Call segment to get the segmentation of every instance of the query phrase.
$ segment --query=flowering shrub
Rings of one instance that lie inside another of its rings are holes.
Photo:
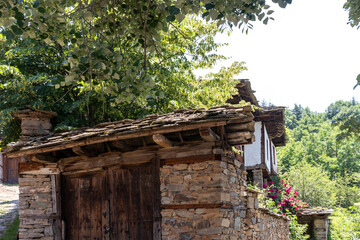
[[[298,197],[298,192],[292,188],[290,184],[290,180],[286,181],[282,179],[280,184],[277,187],[273,182],[269,182],[268,185],[264,184],[263,186],[267,194],[267,197],[273,200],[284,216],[287,213],[295,214],[299,214],[300,212],[307,204],[297,199]]]
[[[291,240],[304,240],[309,239],[309,235],[306,235],[307,225],[303,225],[298,223],[296,214],[299,214],[300,212],[307,204],[297,199],[298,197],[298,192],[292,188],[290,184],[290,180],[286,181],[282,180],[278,184],[274,184],[274,182],[269,182],[267,186],[266,184],[263,185],[266,196],[263,200],[263,205],[267,208],[276,213],[280,214],[285,215],[290,218],[289,228]]]

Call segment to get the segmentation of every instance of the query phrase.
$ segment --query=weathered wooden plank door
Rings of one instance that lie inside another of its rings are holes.
[[[3,170],[4,168],[3,175],[4,173],[3,179],[5,183],[8,183],[13,184],[18,183],[18,176],[19,178],[18,171],[18,165],[21,159],[22,158],[9,158],[5,155],[7,154],[3,154]]]
[[[132,168],[109,170],[109,176],[110,204],[111,208],[110,219],[110,224],[112,232],[112,239],[134,239],[138,240],[159,239],[154,233],[154,226],[158,226],[157,221],[160,221],[159,213],[160,209],[155,206],[159,204],[157,196],[158,192],[157,190],[159,187],[153,175],[154,174],[152,164],[147,164],[140,167],[139,166]]]
[[[154,163],[125,168],[111,168],[94,175],[79,177],[65,177],[63,186],[64,192],[63,203],[65,227],[66,231],[66,239],[72,240],[89,239],[93,240],[97,239],[146,240],[154,239],[158,240],[161,239],[160,226],[161,226],[160,207],[159,165],[154,160]]]
[[[63,216],[65,223],[65,238],[68,240],[100,240],[107,239],[109,234],[106,229],[109,223],[105,215],[109,213],[108,204],[106,177],[105,172],[78,177],[65,176],[63,179]]]

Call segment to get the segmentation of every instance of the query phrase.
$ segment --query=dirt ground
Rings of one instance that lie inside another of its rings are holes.
[[[18,185],[14,185],[4,184],[0,183],[0,236],[2,236],[5,232],[8,226],[12,223],[13,219],[17,216],[18,212],[19,196],[19,190]]]

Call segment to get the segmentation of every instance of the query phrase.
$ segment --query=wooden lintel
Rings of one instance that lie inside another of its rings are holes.
[[[98,137],[90,138],[80,141],[68,141],[64,140],[63,143],[55,146],[46,146],[46,144],[41,145],[41,148],[34,148],[26,149],[14,152],[8,152],[7,156],[12,158],[17,157],[39,153],[51,152],[71,148],[78,146],[82,146],[110,141],[122,140],[154,135],[155,134],[162,134],[176,132],[191,130],[208,127],[213,127],[222,126],[227,124],[227,120],[218,120],[216,121],[200,122],[198,123],[187,125],[174,126],[156,129],[143,130],[139,132],[131,132],[117,135],[109,136],[102,136]]]
[[[59,170],[56,163],[52,163],[47,164],[35,162],[21,162],[20,161],[18,170],[20,174],[58,174],[59,172]]]
[[[216,160],[220,161],[221,159],[221,155],[215,154],[211,154],[209,155],[191,156],[187,157],[175,158],[164,159],[162,162],[162,165],[168,165],[185,164],[196,163],[200,162]]]
[[[92,169],[80,170],[69,171],[63,172],[62,175],[74,175],[72,176],[78,175],[82,175],[86,173],[90,173],[92,174],[97,172],[101,172],[103,169],[104,168],[96,168]]]
[[[195,209],[204,208],[209,209],[222,208],[231,209],[232,207],[232,205],[231,204],[217,203],[199,203],[195,204],[177,204],[161,205],[161,208],[164,209]]]
[[[87,151],[83,148],[80,146],[76,146],[72,148],[72,151],[76,154],[80,156],[87,156],[92,157],[96,156],[94,154]]]
[[[155,143],[165,148],[173,147],[174,145],[175,144],[168,139],[168,138],[161,134],[154,134],[152,137]]]
[[[209,128],[200,128],[199,131],[200,135],[202,139],[203,140],[208,142],[212,142],[220,140],[220,137],[213,131]]]
[[[132,152],[121,153],[119,152],[113,152],[102,154],[97,157],[89,158],[91,157],[77,158],[61,159],[59,162],[59,167],[65,175],[67,171],[70,174],[76,173],[80,173],[99,168],[104,168],[119,165],[126,166],[143,164],[146,163],[151,162],[155,155],[153,152],[139,151],[134,151]]]
[[[111,142],[112,146],[113,146],[121,151],[125,152],[132,151],[135,149],[121,141],[113,141]]]

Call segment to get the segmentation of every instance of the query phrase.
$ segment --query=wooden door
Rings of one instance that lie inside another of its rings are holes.
[[[107,215],[109,211],[108,206],[108,199],[106,195],[107,191],[106,178],[105,172],[78,177],[73,177],[69,176],[63,177],[62,187],[63,193],[63,218],[65,222],[65,239],[70,240],[99,240],[108,239],[108,234],[107,229],[109,224]]]
[[[147,164],[130,168],[114,168],[105,170],[101,173],[93,175],[80,177],[65,177],[63,188],[63,208],[66,233],[66,239],[72,240],[89,239],[93,240],[98,239],[145,240],[156,239],[160,239],[160,228],[161,224],[160,209],[160,196],[157,166],[153,164]]]
[[[3,179],[5,183],[8,183],[13,184],[18,183],[18,176],[19,178],[18,171],[18,165],[21,159],[22,158],[9,158],[5,155],[7,154],[3,154]]]

